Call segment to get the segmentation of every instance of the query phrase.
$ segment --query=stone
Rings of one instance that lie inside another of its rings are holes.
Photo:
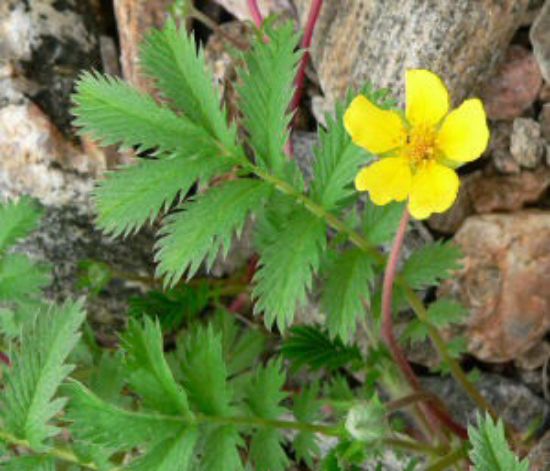
[[[539,94],[539,100],[544,103],[550,102],[550,85],[549,83],[545,83],[542,87]]]
[[[497,70],[493,77],[488,80],[482,90],[481,96],[490,119],[512,119],[518,117],[533,104],[537,97],[542,84],[542,76],[534,55],[524,47],[513,44],[507,51],[502,63]]]
[[[428,221],[430,228],[445,234],[452,234],[456,232],[467,217],[474,214],[485,214],[497,211],[516,211],[528,205],[535,203],[541,199],[550,185],[550,171],[546,169],[540,169],[534,172],[525,171],[518,174],[506,175],[488,175],[481,172],[476,172],[463,177],[456,203],[447,212],[433,215]]]
[[[516,118],[513,123],[512,133],[510,140],[510,151],[515,160],[521,167],[533,169],[537,167],[541,162],[544,152],[544,144],[541,137],[541,125],[534,120],[529,118]]]
[[[548,83],[550,83],[550,2],[546,1],[546,2],[535,21],[530,31],[530,39],[533,46],[533,51],[534,53],[543,76]]]
[[[540,124],[542,138],[546,141],[547,144],[550,144],[550,103],[545,103],[542,108],[538,117],[539,124]]]
[[[153,89],[151,80],[141,74],[139,66],[139,48],[142,40],[147,31],[153,27],[162,27],[173,0],[150,0],[146,1],[138,0],[114,0],[114,9],[118,28],[121,54],[120,60],[122,69],[123,77],[136,87],[143,91],[149,92]]]
[[[240,21],[252,21],[249,8],[246,0],[216,0],[216,2]],[[288,0],[263,0],[258,1],[258,5],[264,18],[273,14],[282,14],[284,13],[289,14],[292,10],[291,2]]]
[[[422,0],[348,0],[340,2],[325,2],[314,34],[311,50],[313,64],[318,74],[321,87],[329,103],[342,98],[350,87],[361,87],[368,81],[379,87],[389,87],[402,99],[404,86],[404,69],[409,68],[427,68],[441,75],[449,87],[452,97],[458,103],[489,77],[500,60],[528,5],[529,0],[465,0],[433,2]],[[306,22],[311,0],[295,0],[301,24]]]
[[[520,431],[526,432],[533,423],[549,416],[550,412],[550,405],[530,391],[526,386],[496,374],[482,373],[479,379],[475,384],[479,391],[496,410],[505,421]],[[448,406],[452,416],[463,425],[475,424],[478,410],[456,381],[451,377],[442,377],[435,376],[421,378],[422,385],[428,390],[438,395]]]
[[[509,214],[496,214],[473,216],[466,220],[454,238],[464,253],[463,268],[440,287],[439,295],[455,297],[469,309],[470,314],[462,333],[467,340],[468,351],[482,361],[497,363],[510,361],[531,349],[541,341],[550,329],[550,289],[550,212],[525,210]]]
[[[491,123],[491,140],[490,138],[488,153],[490,154],[491,160],[494,166],[500,173],[509,174],[519,173],[521,169],[519,165],[510,153],[510,136],[512,132],[512,122],[508,121],[498,121]]]
[[[94,20],[92,0],[43,0],[30,2],[23,0],[3,0],[0,5],[0,62],[11,63],[17,76],[24,77],[25,81],[19,79],[19,84],[24,86],[23,92],[35,102],[52,120],[55,125],[66,135],[71,135],[71,130],[70,97],[74,86],[74,82],[83,69],[97,68],[100,61],[97,26]]]
[[[532,448],[527,457],[529,461],[530,465],[530,471],[549,471],[550,467],[550,431],[547,431],[538,441],[537,445]]]

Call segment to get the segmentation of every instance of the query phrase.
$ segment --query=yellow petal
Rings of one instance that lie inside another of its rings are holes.
[[[419,219],[425,219],[433,213],[438,213],[443,212],[450,208],[456,199],[460,182],[458,177],[455,171],[433,161],[422,165],[413,177],[409,200],[409,211],[414,218]]]
[[[441,79],[435,74],[427,70],[418,70],[407,70],[406,75],[406,116],[408,121],[414,126],[421,125],[433,126],[439,122],[448,113],[449,107],[449,96],[445,85]]]
[[[445,118],[437,137],[437,146],[444,154],[446,158],[453,161],[462,163],[472,161],[476,159],[483,153],[487,146],[489,139],[489,131],[487,126],[486,117],[482,102],[478,99],[470,99],[463,102],[461,106],[454,110]]]
[[[410,189],[412,176],[408,160],[404,158],[384,158],[362,169],[355,178],[355,185],[358,191],[368,191],[374,204],[379,205],[385,205],[392,201],[404,201],[408,196]]]
[[[354,143],[364,148],[374,154],[381,154],[404,145],[406,141],[406,132],[401,117],[396,113],[392,111],[383,110],[372,103],[363,95],[358,95],[351,103],[344,115],[344,124]]]

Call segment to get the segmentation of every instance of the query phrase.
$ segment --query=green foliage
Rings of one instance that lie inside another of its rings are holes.
[[[280,28],[267,30],[267,41],[260,34],[253,43],[251,51],[243,55],[247,67],[238,73],[243,84],[239,87],[240,103],[244,124],[250,136],[249,141],[254,150],[258,164],[282,177],[286,160],[284,149],[288,136],[288,126],[292,115],[287,112],[297,65],[301,54],[297,49],[298,39],[293,23],[287,23]]]
[[[287,223],[277,235],[273,244],[264,248],[260,254],[260,267],[255,277],[254,295],[257,299],[256,312],[263,312],[266,326],[270,326],[276,323],[281,332],[293,321],[295,311],[306,302],[306,292],[310,289],[313,277],[319,266],[321,255],[326,243],[326,227],[323,221],[311,214],[303,210],[297,210],[289,219]]]
[[[372,265],[372,260],[362,251],[358,249],[350,249],[337,254],[325,270],[327,277],[320,304],[327,315],[327,327],[332,338],[338,336],[346,343],[351,340],[355,331],[357,322],[365,313],[366,309],[370,302],[370,287],[374,280],[375,274]]]
[[[313,370],[317,370],[323,368],[330,370],[334,370],[346,366],[353,366],[354,363],[362,361],[361,353],[357,347],[344,345],[342,341],[336,336],[333,340],[329,337],[328,333],[312,326],[295,326],[290,329],[288,336],[283,342],[282,351],[283,355],[291,360],[295,369],[299,369],[306,365]]]
[[[211,265],[222,248],[225,255],[229,249],[233,234],[241,231],[247,216],[270,191],[270,187],[261,181],[249,179],[239,179],[227,182],[211,189],[194,200],[183,205],[182,210],[169,216],[161,232],[163,237],[158,241],[156,258],[159,262],[157,274],[165,277],[165,283],[172,287],[185,272],[188,277],[194,276],[205,258],[207,266]]]
[[[183,28],[178,31],[175,24],[172,20],[168,20],[162,31],[153,30],[145,40],[141,47],[141,63],[145,73],[155,79],[158,86],[164,96],[168,99],[192,121],[204,129],[227,149],[233,150],[236,142],[236,126],[227,126],[227,118],[224,112],[220,107],[221,99],[218,92],[212,88],[213,80],[212,74],[205,66],[204,53],[201,48],[197,49],[194,39]]]
[[[468,452],[473,463],[475,471],[529,471],[529,463],[527,459],[520,461],[516,455],[511,451],[505,436],[503,423],[501,421],[495,422],[488,414],[484,417],[478,415],[477,420],[478,426],[469,425],[468,432],[472,445],[472,449]]]
[[[138,164],[129,166],[108,174],[106,179],[101,182],[95,193],[95,200],[98,211],[97,224],[103,231],[114,236],[128,235],[136,231],[148,222],[152,222],[161,213],[168,210],[172,204],[185,196],[196,181],[203,180],[207,181],[216,174],[228,170],[231,165],[231,161],[227,159],[216,158],[211,156],[187,156],[180,153],[174,153],[168,157],[158,160],[141,160]]]
[[[52,458],[39,456],[22,456],[13,459],[1,466],[2,471],[56,471],[55,462]]]
[[[34,264],[26,256],[18,254],[9,254],[2,257],[0,261],[0,301],[8,301],[16,299],[24,299],[29,291],[36,293],[49,282],[49,273],[47,267]]]
[[[341,103],[336,109],[335,117],[327,115],[327,130],[319,129],[319,143],[315,150],[314,179],[312,185],[312,197],[321,204],[329,211],[339,208],[343,203],[357,193],[353,187],[353,180],[358,171],[360,165],[368,162],[369,156],[359,147],[352,143],[351,139],[343,124],[344,107]]]
[[[127,331],[122,339],[124,347],[127,352],[128,366],[131,372],[130,381],[134,389],[142,398],[146,404],[164,413],[180,413],[186,415],[188,411],[187,397],[181,386],[176,383],[164,355],[162,334],[159,324],[146,317],[143,323],[143,327],[136,321],[131,321]]]
[[[304,388],[299,394],[294,397],[293,408],[294,415],[299,422],[306,423],[311,423],[317,421],[320,416],[320,405],[318,400],[319,392],[319,383],[313,383],[312,385]],[[306,431],[302,431],[295,435],[293,442],[293,446],[296,452],[297,460],[302,461],[307,464],[313,470],[313,462],[315,457],[319,455],[320,449],[315,434]]]
[[[402,216],[404,208],[403,204],[394,202],[384,206],[376,206],[369,199],[365,205],[362,224],[366,238],[374,245],[388,244],[392,241],[399,225],[400,220]]]
[[[247,405],[253,415],[265,419],[278,420],[287,410],[279,404],[288,396],[282,390],[285,380],[285,375],[282,369],[281,361],[273,360],[264,367],[259,368],[250,383],[247,396]],[[251,458],[257,471],[284,471],[289,462],[282,446],[284,438],[281,432],[275,428],[259,429],[252,439],[250,447]]]
[[[453,271],[460,268],[460,261],[462,254],[459,247],[451,242],[435,242],[424,246],[413,253],[406,261],[402,271],[402,276],[411,287],[419,289],[434,285],[443,280],[451,276]]]
[[[0,252],[4,251],[13,245],[19,240],[29,235],[32,231],[36,229],[41,215],[41,211],[36,202],[28,197],[23,197],[17,202],[8,202],[0,206]]]
[[[58,433],[58,429],[50,424],[50,420],[63,408],[66,400],[54,397],[60,384],[74,368],[64,362],[79,338],[77,331],[86,316],[80,303],[67,303],[60,307],[51,309],[38,317],[35,324],[27,326],[21,337],[21,345],[14,357],[13,367],[4,374],[5,389],[0,393],[1,417],[7,431],[22,440],[27,440],[33,448],[40,449],[47,447],[45,441]]]

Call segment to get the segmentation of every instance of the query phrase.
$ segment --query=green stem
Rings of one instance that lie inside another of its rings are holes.
[[[467,453],[465,447],[461,447],[451,452],[428,467],[425,471],[444,471],[454,464],[464,459],[467,459]]]
[[[76,464],[86,469],[97,470],[96,464],[83,462],[69,449],[61,447],[53,447],[40,454],[46,456],[54,458],[71,463]],[[14,436],[6,431],[0,430],[0,440],[14,446],[22,447],[31,451],[34,450],[28,441],[18,439]],[[112,471],[116,471],[115,467]]]

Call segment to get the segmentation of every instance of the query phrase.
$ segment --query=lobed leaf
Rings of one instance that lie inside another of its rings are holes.
[[[13,245],[19,240],[27,236],[37,228],[41,215],[41,211],[37,203],[29,197],[22,197],[16,202],[6,202],[0,206],[0,252],[5,250]]]

